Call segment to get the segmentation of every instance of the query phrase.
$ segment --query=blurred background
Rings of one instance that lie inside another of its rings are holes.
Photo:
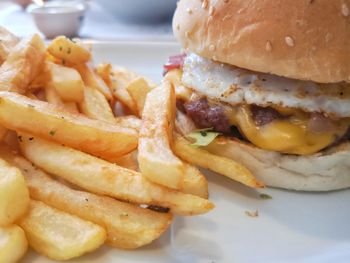
[[[128,41],[132,40],[143,41],[173,41],[171,23],[172,17],[176,7],[177,0],[78,0],[74,1],[70,0],[53,1],[31,0],[0,0],[0,24],[19,36],[23,36],[39,32],[43,36],[49,39],[61,34],[71,37],[77,36],[81,38],[98,40],[111,41],[117,40],[122,41]]]

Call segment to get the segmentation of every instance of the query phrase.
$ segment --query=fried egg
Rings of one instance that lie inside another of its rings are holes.
[[[182,81],[185,85],[211,99],[218,100],[233,105],[244,104],[253,104],[261,106],[265,106],[278,105],[284,107],[301,109],[307,112],[319,112],[339,118],[350,117],[350,84],[346,83],[340,83],[324,84],[308,81],[304,81],[286,78],[270,74],[255,72],[220,63],[199,56],[195,54],[189,54],[184,61]]]

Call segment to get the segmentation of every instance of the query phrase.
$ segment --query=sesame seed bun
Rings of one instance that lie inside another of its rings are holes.
[[[173,23],[174,34],[185,48],[201,56],[240,67],[260,72],[270,73],[290,78],[326,83],[350,81],[350,1],[346,0],[253,0],[249,1],[241,0],[181,0],[175,13]]]
[[[339,145],[313,155],[305,156],[287,155],[276,152],[260,149],[251,144],[234,139],[225,137],[220,137],[208,146],[206,149],[215,154],[229,158],[238,161],[248,168],[256,177],[267,185],[273,187],[303,191],[328,191],[342,189],[350,187],[350,143],[346,142]]]

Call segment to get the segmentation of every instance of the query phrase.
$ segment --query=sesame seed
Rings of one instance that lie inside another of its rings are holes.
[[[208,4],[208,0],[203,0],[202,4],[202,8],[205,9],[207,8]]]
[[[215,11],[213,6],[210,6],[209,10],[209,14],[210,16],[213,15],[214,11]]]
[[[302,19],[298,19],[300,20],[296,20],[296,24],[299,26],[303,26],[305,23],[306,22]]]
[[[288,36],[286,36],[285,39],[286,44],[290,47],[293,47],[294,45],[294,41],[292,37]]]
[[[332,36],[332,34],[328,32],[327,34],[326,32],[325,39],[327,43],[331,40]]]
[[[350,12],[349,8],[348,7],[345,3],[343,3],[341,9],[341,11],[342,15],[346,17],[349,16]]]
[[[189,38],[190,33],[188,32],[190,31],[186,31],[185,33],[185,37],[188,38]]]
[[[188,14],[192,14],[193,12],[191,8],[187,8],[186,11]]]
[[[226,14],[228,15],[225,15],[222,19],[222,21],[224,21],[231,18],[233,16]]]
[[[214,61],[217,61],[217,56],[214,55],[212,58]]]
[[[267,41],[265,47],[266,51],[271,52],[272,50],[272,45],[270,41]]]
[[[209,51],[211,52],[215,51],[215,47],[212,43],[209,47]]]

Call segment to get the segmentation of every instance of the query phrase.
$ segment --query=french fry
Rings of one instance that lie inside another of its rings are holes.
[[[64,102],[64,106],[65,110],[69,111],[70,112],[75,114],[79,114],[79,111],[77,103],[73,102]]]
[[[78,44],[63,36],[60,36],[56,38],[48,45],[47,49],[50,54],[57,58],[61,59],[63,62],[62,64],[66,64],[64,62],[67,62],[75,64],[85,63],[89,61],[91,58],[91,52],[81,45]]]
[[[150,180],[156,183],[172,188],[177,189],[185,193],[197,195],[204,198],[208,198],[208,184],[203,174],[196,168],[183,162],[173,154],[170,146],[172,142],[172,134],[176,109],[175,104],[175,96],[173,86],[168,82],[164,82],[159,86],[148,93],[142,117],[142,126],[140,131],[139,148],[139,152],[138,159],[141,172]]]
[[[45,61],[42,66],[40,70],[36,76],[30,83],[28,89],[31,91],[45,88],[51,80],[52,76],[51,77],[50,64],[48,61]]]
[[[74,66],[79,72],[86,86],[97,89],[98,90],[108,99],[106,100],[112,100],[113,97],[110,89],[107,85],[94,71],[89,65],[84,64],[80,64]]]
[[[137,131],[139,131],[141,126],[141,122],[143,122],[138,117],[131,115],[127,116],[124,116],[116,117],[115,122],[116,120],[116,124],[121,126],[124,127],[132,128],[136,130]]]
[[[68,214],[59,210],[53,208],[39,201],[30,200],[30,212],[18,222],[25,232],[30,246],[39,253],[55,260],[66,260],[81,256],[98,248],[106,241],[106,232],[102,227],[73,215]]]
[[[9,53],[10,53],[12,48],[19,42],[19,38],[10,32],[5,28],[4,27],[0,27],[0,64],[4,62],[7,58]]]
[[[5,227],[0,227],[0,262],[12,263],[17,262],[23,257],[26,252],[28,248],[28,243],[24,231],[20,227],[16,225]]]
[[[23,173],[31,193],[31,198],[45,203],[55,208],[80,217],[87,220],[104,227],[107,232],[107,243],[115,247],[126,249],[133,249],[148,244],[160,236],[169,226],[172,220],[172,215],[169,213],[159,213],[130,204],[118,201],[114,199],[85,192],[72,189],[53,179],[23,158],[10,152],[5,146],[1,145],[0,152],[0,156],[13,165],[18,167]]]
[[[175,88],[175,90],[176,98],[181,99],[185,101],[188,101],[193,93],[192,90],[187,87],[183,86],[182,81],[182,73],[183,75],[182,69],[174,69],[170,71],[165,75],[164,79],[170,81]]]
[[[63,101],[70,102],[82,102],[84,99],[84,84],[82,79],[79,73],[75,69],[59,65],[49,62],[47,62],[50,71],[51,81],[47,84],[54,88]]]
[[[51,104],[61,107],[63,109],[65,108],[65,104],[62,100],[60,96],[59,96],[57,92],[54,88],[53,86],[47,85],[45,89],[45,95],[46,101],[50,103]]]
[[[56,175],[84,189],[98,194],[110,196],[122,200],[129,201],[135,203],[161,206],[170,208],[172,212],[182,215],[192,215],[206,213],[215,206],[209,201],[196,196],[181,193],[150,182],[139,173],[123,168],[82,152],[41,139],[36,137],[30,140],[31,136],[21,135],[23,140],[20,144],[23,153],[29,160],[49,173]]]
[[[112,83],[111,76],[112,69],[112,65],[108,63],[100,63],[95,69],[96,73],[100,76],[109,87],[111,87]]]
[[[208,183],[204,175],[200,172],[198,168],[189,164],[185,163],[185,174],[183,178],[182,182],[180,186],[180,191],[184,193],[195,195],[206,199],[208,198]]]
[[[4,44],[1,43],[1,40],[0,42],[0,65],[5,61],[7,57],[9,52],[7,48],[6,48]]]
[[[18,139],[17,134],[15,131],[8,130],[3,140],[3,142],[8,148],[9,146],[9,151],[15,151],[19,152],[20,151]]]
[[[46,101],[61,108],[62,109],[74,114],[78,114],[79,112],[77,104],[73,102],[64,102],[58,94],[56,90],[50,85],[47,85],[45,89],[45,95]]]
[[[0,90],[5,91],[11,91],[20,93],[24,93],[28,87],[30,82],[33,80],[40,70],[44,60],[45,54],[45,48],[43,40],[37,35],[27,38],[22,39],[9,54],[5,62],[1,65],[0,70]]]
[[[111,85],[113,95],[134,114],[138,116],[138,111],[136,107],[136,105],[126,88],[129,83],[138,76],[136,74],[123,68],[119,67],[114,67],[111,76]]]
[[[104,96],[99,90],[86,86],[84,92],[84,98],[82,102],[80,104],[80,109],[82,113],[91,118],[94,119],[105,121],[111,123],[115,123],[115,118],[111,108],[107,100]]]
[[[58,107],[45,102],[33,100],[21,95],[10,92],[0,92],[0,124],[10,129],[18,131],[30,132],[41,137],[61,143],[112,161],[117,158],[132,151],[137,148],[138,138],[137,131],[124,127],[86,118],[80,115],[74,115],[62,110]]]
[[[207,151],[203,149],[190,146],[190,142],[182,137],[178,136],[174,141],[173,148],[174,152],[182,159],[192,164],[205,168],[223,175],[248,186],[255,188],[259,188],[264,187],[263,183],[258,181],[251,173],[249,170],[242,165],[230,159],[212,154]]]
[[[16,168],[10,165],[6,162],[0,158],[0,226],[7,226],[13,223],[22,216],[26,213],[29,205],[29,192],[24,179],[19,169]]]
[[[177,109],[176,114],[175,125],[176,131],[182,135],[186,135],[197,129],[194,123],[191,118],[190,118],[184,113],[178,110]]]
[[[140,170],[146,178],[156,183],[175,189],[180,189],[181,184],[185,173],[185,164],[176,156],[172,152],[170,145],[172,141],[172,133],[175,117],[175,96],[173,86],[168,82],[163,82],[162,84],[148,93],[142,117],[142,123],[139,136],[139,149],[138,159]]]
[[[143,77],[138,77],[130,82],[126,87],[126,89],[134,101],[135,102],[139,117],[140,115],[141,117],[147,94],[154,88],[154,87],[150,85],[149,84]]]
[[[132,152],[123,156],[119,157],[115,162],[117,165],[134,171],[139,171],[139,167],[137,159],[137,155],[138,153],[139,152],[135,151],[133,152]]]
[[[0,125],[0,141],[2,141],[5,137],[8,130],[4,127],[5,126]]]

